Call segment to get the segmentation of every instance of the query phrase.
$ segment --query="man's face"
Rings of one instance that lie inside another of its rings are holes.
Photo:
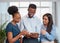
[[[28,10],[28,14],[29,18],[32,18],[34,15],[36,11],[36,9],[30,8]]]

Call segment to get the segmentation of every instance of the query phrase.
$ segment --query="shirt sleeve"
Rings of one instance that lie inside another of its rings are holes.
[[[37,33],[39,34],[38,39],[38,41],[40,41],[40,37],[41,27],[41,23],[40,19],[37,18],[36,20],[38,21],[37,24]]]
[[[23,20],[21,20],[20,25],[20,31],[24,30],[24,25]]]
[[[39,34],[40,36],[41,26],[41,22],[39,18],[35,19],[39,22],[35,22],[37,23],[37,31]]]
[[[46,34],[44,36],[49,40],[51,41],[55,39],[56,31],[56,27],[54,25],[53,28],[51,32],[51,33],[50,35],[47,31]]]
[[[8,24],[6,28],[6,33],[11,32],[12,32],[12,25],[10,24]]]

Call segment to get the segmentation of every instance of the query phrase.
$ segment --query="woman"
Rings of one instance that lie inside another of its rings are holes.
[[[41,40],[41,43],[54,43],[55,37],[56,28],[53,23],[52,15],[49,13],[47,13],[43,15],[43,25],[41,27],[41,38],[40,36]]]
[[[23,37],[21,36],[26,34],[26,32],[24,31],[20,32],[20,28],[19,30],[17,23],[21,20],[21,17],[18,11],[18,8],[15,6],[10,6],[8,9],[9,16],[10,15],[12,15],[12,19],[14,19],[9,23],[8,24],[6,28],[6,30],[7,38],[6,43],[20,43],[20,39]]]

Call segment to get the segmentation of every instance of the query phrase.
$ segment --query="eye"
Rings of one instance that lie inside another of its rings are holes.
[[[47,20],[46,17],[45,20]]]

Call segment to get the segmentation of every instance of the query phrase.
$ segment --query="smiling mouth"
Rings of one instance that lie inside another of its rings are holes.
[[[32,14],[29,16],[34,16]]]

